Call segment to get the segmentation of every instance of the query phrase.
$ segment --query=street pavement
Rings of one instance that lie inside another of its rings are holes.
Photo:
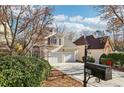
[[[73,78],[83,83],[84,74],[83,76],[84,70],[84,65],[83,63],[79,63],[73,62],[74,63],[68,62],[70,63],[62,63],[50,64],[53,66],[57,69],[61,71],[66,74],[67,74]],[[91,78],[88,82],[87,86],[90,87],[124,87],[124,72],[123,72],[112,70],[112,79],[107,81],[100,80],[100,81],[98,84],[95,79],[96,79],[95,77]]]

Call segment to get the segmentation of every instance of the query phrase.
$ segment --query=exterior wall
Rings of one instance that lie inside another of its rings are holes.
[[[64,37],[64,45],[63,43],[64,47],[70,48],[74,48],[72,49],[76,48],[76,45],[70,40],[66,37]]]
[[[82,57],[84,56],[85,46],[84,45],[81,45],[77,46],[77,51],[78,49],[77,55],[77,59],[78,61],[82,61]]]
[[[64,45],[65,39],[64,41],[64,37],[65,36],[61,37],[61,45]]]
[[[107,44],[106,42],[104,53],[107,54],[114,52],[113,51],[112,46],[111,46],[109,41],[107,41]]]
[[[87,56],[93,57],[96,61],[96,63],[99,63],[99,59],[102,54],[104,53],[104,49],[88,49],[88,53]],[[78,61],[82,61],[82,57],[84,56],[85,48],[85,46],[83,45],[79,46],[77,46],[78,50],[77,55],[77,59]]]
[[[104,49],[88,49],[88,56],[93,57],[95,59],[96,63],[99,63],[99,59],[102,54],[104,53]]]
[[[0,24],[0,43],[6,43],[6,40],[4,34],[4,28],[2,24]],[[7,32],[7,37],[9,41],[10,43],[12,39],[10,30],[9,29],[8,27]]]
[[[4,33],[4,28],[2,24],[0,24],[0,52],[9,52],[9,49],[6,43],[6,41]],[[7,29],[7,38],[9,43],[11,43],[12,39],[11,33],[8,27]]]

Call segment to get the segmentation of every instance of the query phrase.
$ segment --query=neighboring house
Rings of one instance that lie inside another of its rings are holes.
[[[38,47],[41,45],[39,43],[39,46],[35,46],[35,50],[33,49],[32,53],[35,51],[37,51],[37,55],[40,57],[42,57],[49,61],[51,63],[57,63],[68,62],[72,62],[76,61],[76,56],[77,50],[76,45],[65,37],[63,33],[57,32],[59,33],[52,32],[54,33],[52,33],[48,36],[45,38],[45,42],[47,42],[43,45],[45,46]]]
[[[6,41],[4,33],[4,28],[2,24],[0,24],[0,52],[8,52],[9,49],[6,43]],[[9,27],[7,27],[7,36],[9,43],[10,43],[12,39],[10,29],[9,31]]]
[[[109,37],[107,36],[96,38],[92,35],[88,36],[86,36],[86,38],[83,36],[82,36],[73,43],[76,44],[78,49],[78,59],[76,60],[82,61],[82,57],[84,57],[85,44],[87,43],[88,45],[88,56],[90,56],[94,58],[95,58],[97,64],[98,62],[99,64],[99,58],[103,53],[108,54],[113,52],[113,48],[110,41]]]

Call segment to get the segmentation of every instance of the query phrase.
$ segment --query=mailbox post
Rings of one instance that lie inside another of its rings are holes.
[[[85,42],[85,55],[83,59],[84,63],[84,82],[83,80],[84,84],[84,87],[86,87],[87,83],[86,79],[87,77],[86,68],[87,56],[87,50],[88,46]]]

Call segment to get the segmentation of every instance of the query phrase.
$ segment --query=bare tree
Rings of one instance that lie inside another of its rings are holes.
[[[55,31],[58,33],[64,34],[65,38],[66,38],[71,41],[73,41],[74,40],[76,36],[76,32],[73,31],[69,31],[68,27],[63,23],[63,25],[59,25],[55,24]]]
[[[104,37],[105,35],[104,31],[97,30],[93,33],[98,37]]]
[[[122,29],[124,26],[124,6],[122,5],[104,5],[106,6],[101,6],[99,7],[100,13],[102,13],[101,17],[102,19],[107,21],[107,27],[108,25],[107,30],[108,31],[113,33],[114,41],[115,42],[117,42],[117,38],[118,34],[119,33],[123,32],[124,33],[124,30]],[[122,37],[123,44],[122,48],[124,48],[124,38],[124,34],[121,35],[123,38]]]
[[[10,52],[10,54],[13,54],[14,50],[14,46],[16,43],[21,41],[22,47],[22,52],[20,53],[27,53],[28,48],[29,48],[34,44],[38,42],[39,40],[42,41],[47,34],[48,36],[48,32],[46,30],[52,23],[53,18],[52,17],[52,8],[51,8],[44,6],[19,6],[15,5],[17,6],[0,6],[0,14],[1,12],[0,18],[0,22],[4,27],[4,33],[7,45],[8,45]],[[8,27],[11,33],[11,34],[12,39],[10,43],[7,37],[7,27]]]
[[[55,31],[58,33],[65,33],[65,32],[67,29],[68,28],[64,25],[66,24],[61,25],[57,25],[55,22]]]

